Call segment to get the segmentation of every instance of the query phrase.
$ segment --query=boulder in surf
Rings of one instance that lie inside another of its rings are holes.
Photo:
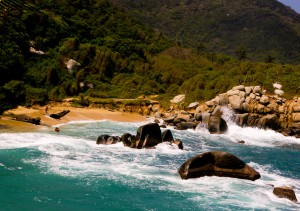
[[[244,162],[235,156],[229,153],[220,151],[213,151],[211,152],[207,152],[196,156],[188,160],[182,164],[178,171],[182,179],[199,178],[199,177],[208,176],[230,177],[235,178],[252,180],[253,181],[260,178],[260,174],[255,170]]]

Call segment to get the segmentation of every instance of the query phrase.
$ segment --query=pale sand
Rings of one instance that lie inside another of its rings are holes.
[[[19,106],[18,108],[6,111],[2,116],[0,120],[0,132],[13,132],[30,131],[42,128],[43,127],[52,127],[56,125],[64,124],[73,121],[83,121],[104,120],[108,120],[120,122],[140,122],[147,121],[146,117],[137,114],[131,113],[125,113],[117,111],[111,111],[103,109],[97,108],[77,108],[68,106],[61,104],[63,105],[52,105],[48,106],[48,111],[46,114],[45,107],[36,106],[31,108],[27,108]],[[17,115],[21,115],[23,114],[33,118],[40,117],[41,119],[41,125],[36,125],[29,123],[12,120],[11,114]],[[60,119],[54,119],[50,117],[50,114],[60,112],[64,110],[70,110],[70,112]]]

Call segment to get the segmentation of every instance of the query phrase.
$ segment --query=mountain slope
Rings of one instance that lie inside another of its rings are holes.
[[[275,0],[254,0],[250,1],[244,0],[220,0],[216,1],[204,0],[110,0],[114,3],[122,7],[142,22],[146,23],[169,36],[175,40],[179,41],[182,46],[189,47],[198,48],[198,50],[208,52],[221,52],[235,56],[237,49],[242,48],[247,52],[247,59],[263,61],[268,57],[274,58],[276,62],[287,63],[299,63],[300,59],[300,15]]]

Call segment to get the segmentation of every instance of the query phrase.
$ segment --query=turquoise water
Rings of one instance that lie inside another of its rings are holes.
[[[300,141],[294,138],[283,136],[274,132],[249,128],[240,128],[231,123],[229,133],[225,135],[211,135],[201,128],[195,131],[178,131],[171,129],[174,137],[183,141],[185,150],[179,150],[174,146],[164,143],[159,145],[154,149],[133,149],[125,147],[121,143],[114,145],[106,146],[96,145],[96,138],[102,134],[121,135],[126,132],[135,134],[138,127],[147,122],[135,123],[122,123],[106,121],[96,122],[75,122],[60,126],[61,132],[55,133],[53,129],[44,128],[37,132],[21,133],[0,133],[0,210],[300,210],[300,204],[296,204],[286,199],[280,199],[273,195],[271,184],[276,186],[287,185],[293,187],[299,201],[300,197]],[[186,180],[181,180],[177,170],[184,161],[198,154],[215,150],[226,151],[235,155],[260,172],[262,178],[255,181],[242,180],[233,178],[208,177]],[[247,143],[243,145],[236,143],[236,139],[242,139]]]

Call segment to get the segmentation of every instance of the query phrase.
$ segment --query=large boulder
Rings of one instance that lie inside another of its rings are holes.
[[[172,100],[170,100],[171,103],[175,103],[176,104],[184,101],[185,100],[185,96],[186,95],[183,94],[175,96]]]
[[[174,139],[172,134],[170,130],[168,129],[162,132],[162,142],[168,142],[172,145],[177,145],[179,149],[183,149],[183,145],[182,141],[181,141],[178,139]]]
[[[180,121],[185,121],[186,122],[190,120],[190,115],[185,111],[183,110],[179,112],[176,118],[177,119]]]
[[[294,190],[291,188],[286,186],[282,186],[280,187],[274,187],[273,192],[277,197],[282,198],[286,198],[296,203],[298,202],[298,201],[295,194]]]
[[[267,115],[266,115],[260,118],[257,124],[258,127],[260,128],[267,129],[278,130],[280,127],[278,117],[274,114],[269,114]]]
[[[243,102],[240,96],[238,95],[233,95],[229,97],[229,103],[232,109],[237,110],[241,110],[242,108],[242,104]]]
[[[167,123],[172,123],[175,119],[177,115],[174,115],[164,118],[163,119],[164,122]]]
[[[195,122],[181,122],[177,124],[176,125],[175,129],[180,130],[195,129],[197,125]]]
[[[227,93],[223,93],[218,95],[219,99],[219,104],[222,105],[227,105],[229,102],[229,97]]]
[[[65,62],[67,68],[69,73],[72,73],[79,68],[81,64],[73,59],[69,59],[69,60]]]
[[[143,148],[147,148],[156,146],[157,144],[162,143],[161,131],[159,125],[156,123],[150,123],[139,127],[137,131],[136,140],[136,148],[140,148],[139,149]]]
[[[241,160],[235,156],[229,153],[220,151],[213,151],[211,152],[207,152],[196,156],[188,160],[182,164],[178,171],[182,179],[196,178],[206,176],[212,176],[229,177],[252,180],[253,181],[260,178],[260,174]]]
[[[130,134],[131,133],[126,133],[121,136],[121,140],[124,145],[125,146],[133,148],[135,148],[136,144],[136,138],[135,136]]]
[[[168,129],[162,132],[162,142],[170,142],[174,140],[173,136],[170,130]]]
[[[222,134],[227,132],[228,130],[228,126],[226,122],[223,118],[216,116],[210,116],[208,124],[208,129],[211,134]]]

